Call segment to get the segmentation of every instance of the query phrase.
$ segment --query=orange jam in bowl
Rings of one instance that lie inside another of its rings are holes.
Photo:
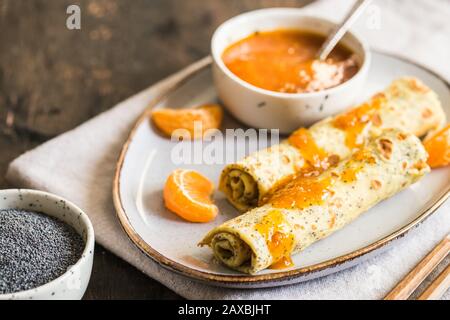
[[[282,93],[303,93],[320,91],[334,87],[347,81],[358,72],[359,67],[351,51],[342,45],[338,45],[329,56],[326,61],[319,61],[314,58],[326,38],[321,35],[305,31],[286,29],[255,33],[228,47],[223,53],[222,58],[227,68],[239,78],[259,88]]]
[[[363,89],[369,73],[372,57],[369,47],[366,41],[349,31],[325,62],[315,59],[328,31],[336,27],[335,23],[323,18],[305,15],[303,10],[292,8],[273,8],[248,12],[230,19],[217,28],[211,40],[212,68],[212,77],[217,94],[224,107],[236,118],[250,127],[272,129],[277,129],[284,134],[289,134],[302,127],[307,127],[323,119],[343,112],[353,105]]]

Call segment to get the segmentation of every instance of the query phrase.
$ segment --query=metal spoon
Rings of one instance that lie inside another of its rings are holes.
[[[363,12],[369,4],[370,4],[371,0],[357,0],[352,8],[342,23],[335,28],[329,35],[316,56],[318,60],[325,60],[334,48],[339,42],[349,29],[352,25]]]

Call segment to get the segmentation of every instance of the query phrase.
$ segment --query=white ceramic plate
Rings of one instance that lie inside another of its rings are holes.
[[[450,194],[450,168],[435,170],[417,184],[373,208],[351,224],[327,238],[316,243],[293,257],[295,267],[285,270],[267,270],[253,276],[244,275],[228,269],[214,261],[211,250],[207,248],[200,248],[196,245],[209,230],[238,214],[219,191],[214,196],[221,213],[215,221],[207,224],[192,224],[184,221],[163,207],[162,190],[166,179],[173,170],[180,167],[198,170],[217,184],[224,164],[210,165],[203,164],[191,165],[177,165],[170,160],[172,150],[176,143],[159,135],[149,122],[150,107],[137,123],[124,147],[118,163],[114,184],[113,196],[119,219],[130,239],[145,253],[163,266],[192,278],[220,286],[242,288],[270,287],[291,284],[322,276],[348,268],[381,251],[435,211]],[[399,58],[375,52],[367,85],[358,100],[363,101],[376,92],[382,90],[395,79],[402,76],[416,76],[438,93],[448,116],[450,116],[450,86],[435,74],[415,64]],[[151,108],[184,106],[188,107],[216,101],[216,95],[212,83],[210,66],[208,62],[202,64],[187,77],[154,103]],[[225,122],[225,128],[240,127],[239,123],[227,116]]]

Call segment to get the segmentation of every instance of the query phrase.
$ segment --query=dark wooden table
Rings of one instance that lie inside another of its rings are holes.
[[[285,6],[300,7],[314,0],[138,0],[131,1],[121,0],[0,0],[0,188],[8,187],[3,177],[9,162],[22,153],[49,139],[74,127],[157,81],[208,54],[211,35],[215,28],[226,19],[242,12],[264,7]],[[92,278],[85,299],[176,299],[180,297],[97,245]],[[81,7],[81,30],[67,30],[66,25],[66,9],[72,3]]]

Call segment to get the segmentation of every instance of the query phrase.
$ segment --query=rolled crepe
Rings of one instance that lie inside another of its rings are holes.
[[[348,224],[377,203],[392,196],[413,183],[430,171],[426,162],[428,156],[421,142],[416,136],[393,129],[387,129],[378,138],[371,138],[366,146],[360,148],[351,157],[317,176],[305,177],[301,175],[297,176],[269,197],[267,203],[227,222],[208,233],[200,244],[210,246],[218,260],[230,268],[246,273],[253,274],[268,267],[279,268],[291,266],[291,254],[298,253],[313,243],[325,237]]]
[[[219,184],[219,188],[239,211],[244,212],[263,203],[265,196],[289,180],[291,176],[299,171],[305,170],[317,174],[349,156],[355,148],[361,145],[375,132],[381,129],[394,128],[413,133],[417,136],[422,136],[443,126],[446,122],[446,118],[437,95],[417,79],[411,78],[403,78],[393,82],[385,91],[376,95],[367,102],[343,114],[322,121],[312,126],[309,130],[301,129],[296,132],[287,140],[270,148],[256,152],[240,161],[226,166],[222,172]]]

